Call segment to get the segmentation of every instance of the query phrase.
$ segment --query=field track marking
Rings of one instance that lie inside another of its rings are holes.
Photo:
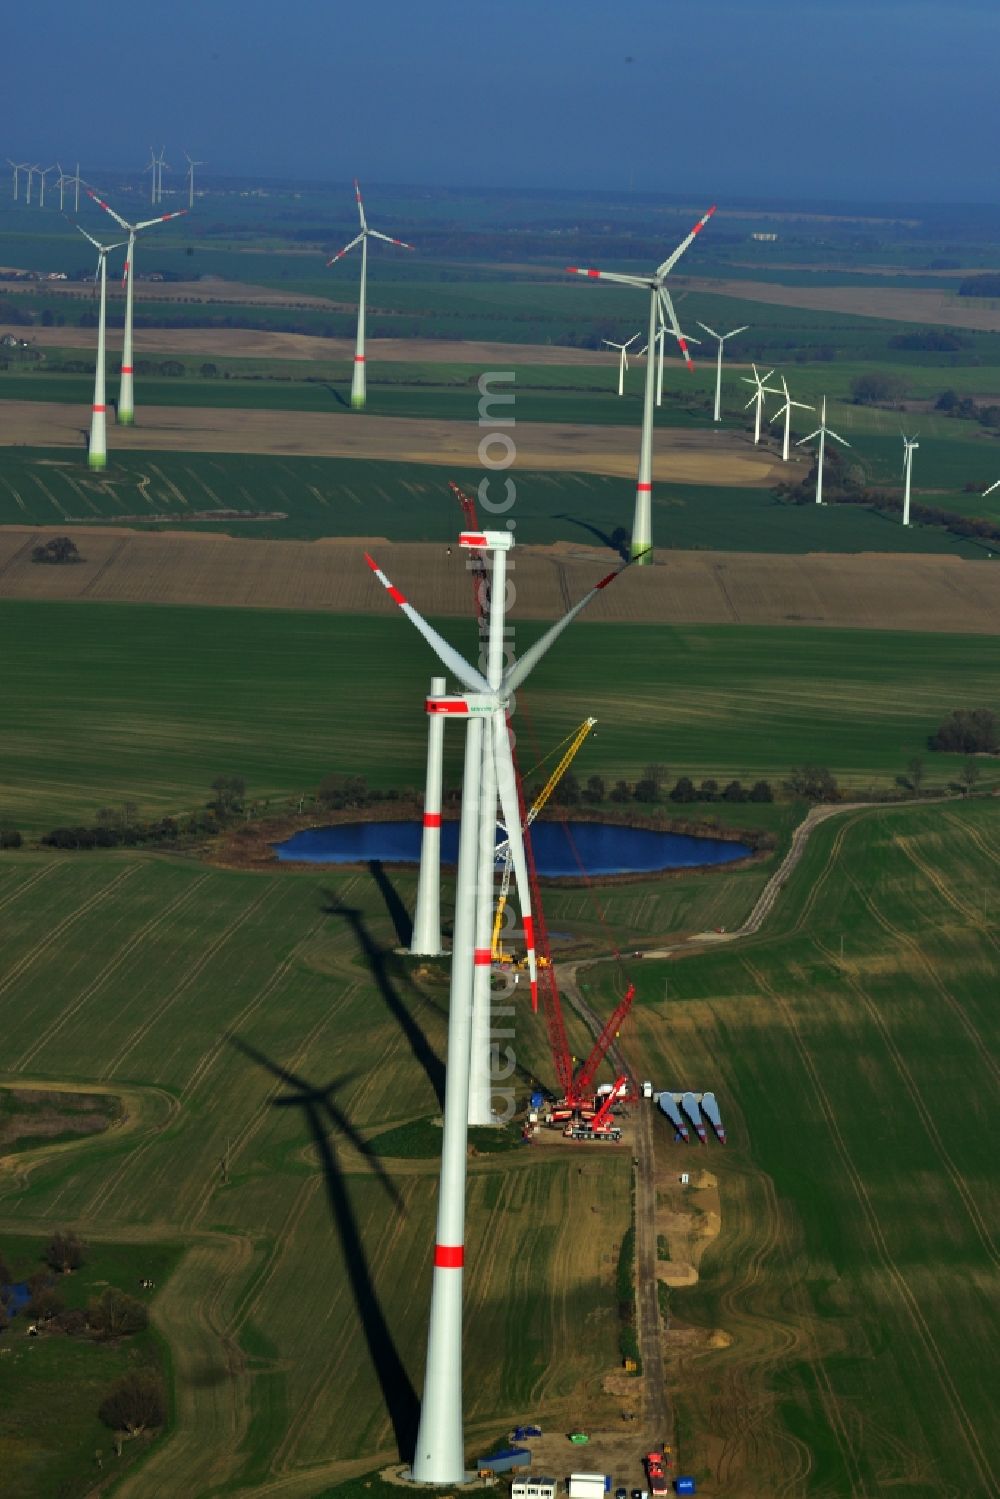
[[[81,918],[137,872],[139,866],[132,866],[124,870],[115,878],[105,885],[48,931],[44,937],[0,979],[0,998],[4,995],[34,962],[41,956]]]
[[[287,956],[273,971],[249,1002],[227,1025],[227,1032],[205,1052],[181,1090],[181,1101],[186,1101],[201,1082],[205,1074],[214,1064],[227,1042],[229,1033],[233,1033],[247,1021],[250,1017],[270,996],[300,956],[305,945],[311,941],[326,920],[322,914],[310,929],[297,942]]]
[[[930,1141],[964,1205],[970,1221],[990,1260],[1000,1269],[1000,1255],[992,1240],[986,1220],[975,1201],[964,1176],[951,1157],[922,1095],[882,1015],[855,975],[845,966],[844,976],[851,990],[861,1002],[880,1033],[898,1074],[924,1127]],[[835,968],[841,966],[833,951],[817,940],[817,945]]]
[[[860,899],[879,926],[915,958],[958,1021],[996,1083],[1000,1086],[1000,1065],[995,1060],[989,1048],[962,1006],[944,985],[932,964],[918,943],[901,929],[895,926],[878,908],[845,867],[845,876],[852,885]]]
[[[224,945],[242,928],[271,892],[271,886],[265,886],[256,899],[248,904],[234,921],[225,928],[186,971],[179,981],[155,1010],[151,1011],[128,1037],[115,1055],[107,1064],[102,1074],[102,1078],[111,1078],[125,1059],[145,1037],[152,1028],[199,976]]]
[[[118,560],[122,553],[129,544],[130,538],[122,537],[113,546],[104,560],[80,591],[80,598],[91,594],[96,585]]]
[[[985,912],[969,904],[947,885],[928,862],[921,857],[912,846],[912,840],[893,834],[893,843],[924,877],[950,908],[963,917],[972,927],[977,928],[995,949],[998,945],[997,940],[987,927]]]
[[[60,1013],[13,1065],[18,1072],[35,1058],[38,1052],[49,1042],[138,947],[145,941],[185,903],[190,900],[210,876],[206,872],[184,889],[166,906],[159,909],[114,955],[95,977],[81,992],[75,1001],[64,1009]]]
[[[16,563],[20,561],[31,547],[38,543],[38,534],[31,534],[21,547],[15,550],[7,560],[0,568],[0,579]],[[16,491],[12,491],[24,510],[25,508]]]
[[[1000,857],[996,851],[976,828],[959,818],[954,813],[944,812],[943,816],[947,822],[958,830],[965,836],[994,864],[1000,864]]]
[[[932,1367],[983,1487],[983,1494],[999,1495],[1000,1490],[974,1425],[955,1385],[949,1368],[926,1321],[920,1304],[891,1254],[878,1217],[864,1183],[840,1130],[835,1111],[801,1033],[794,1013],[782,994],[743,956],[741,961],[758,989],[769,996],[781,1014],[788,1032],[792,1038],[823,1114],[833,1143],[866,1221],[878,1257],[896,1288],[901,1306],[906,1313]]]
[[[270,1105],[281,1089],[286,1086],[283,1080],[275,1079],[264,1096],[258,1109],[248,1117],[241,1130],[232,1137],[230,1161],[235,1160],[257,1134],[269,1117]],[[287,1070],[297,1073],[309,1051],[324,1028],[354,996],[362,985],[356,981],[345,990],[339,1002],[323,1013],[313,1028],[304,1039],[302,1045]],[[218,1187],[217,1181],[213,1176],[202,1189],[200,1198],[184,1221],[195,1227],[209,1207]]]
[[[17,881],[15,876],[15,888],[0,901],[0,913],[22,895],[48,877],[66,861],[53,861],[45,866],[39,871],[22,881]]]

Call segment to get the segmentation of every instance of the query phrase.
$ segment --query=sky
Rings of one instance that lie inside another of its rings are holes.
[[[83,169],[142,167],[154,142],[180,170],[185,151],[228,175],[483,187],[605,189],[738,198],[986,202],[994,196],[1000,26],[999,0],[584,0],[422,0],[156,0],[98,8],[73,0],[30,0],[5,14],[0,156],[41,162],[82,160]]]

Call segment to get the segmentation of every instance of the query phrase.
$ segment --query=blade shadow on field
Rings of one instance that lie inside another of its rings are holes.
[[[329,915],[341,918],[350,926],[363,958],[370,970],[383,1001],[403,1032],[415,1059],[423,1069],[434,1092],[439,1108],[443,1108],[445,1068],[442,1061],[434,1050],[425,1032],[399,991],[390,970],[391,953],[379,945],[368,929],[363,911],[344,904],[332,890],[322,891],[324,902],[322,909]],[[413,995],[420,993],[407,979]]]
[[[399,1354],[373,1282],[353,1205],[331,1136],[341,1132],[375,1172],[397,1213],[406,1213],[402,1198],[380,1161],[334,1101],[335,1092],[353,1079],[344,1076],[318,1087],[275,1062],[239,1037],[229,1036],[235,1048],[286,1086],[287,1092],[272,1099],[272,1107],[301,1109],[322,1170],[330,1213],[339,1238],[354,1304],[391,1423],[400,1458],[410,1458],[415,1446],[419,1413],[419,1399]]]
[[[378,859],[371,859],[367,865],[377,887],[385,902],[386,908],[393,925],[399,946],[408,949],[412,940],[412,920],[404,903],[386,871],[383,862]]]
[[[338,404],[348,410],[351,409],[349,401],[337,387],[327,382],[325,388]]]
[[[625,561],[629,561],[629,533],[621,526],[615,528],[609,534],[595,525],[563,512],[553,517],[567,522],[587,531],[606,547],[615,552]]]

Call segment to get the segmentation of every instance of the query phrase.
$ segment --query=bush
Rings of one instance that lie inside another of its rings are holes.
[[[773,802],[773,792],[769,782],[765,780],[758,780],[750,790],[748,800],[755,803],[768,803]]]
[[[39,1322],[47,1322],[56,1317],[65,1310],[65,1304],[57,1292],[50,1288],[42,1288],[33,1294],[27,1306],[28,1314]]]
[[[13,849],[20,848],[23,842],[22,835],[18,830],[9,828],[0,829],[0,849]]]
[[[984,708],[971,710],[962,709],[953,711],[949,718],[929,738],[928,742],[930,750],[965,754],[996,753],[1000,745],[1000,737],[996,716],[989,710]]]
[[[624,780],[618,780],[610,793],[610,800],[616,803],[624,803],[631,799],[632,792],[628,782]]]
[[[691,779],[687,777],[680,777],[677,781],[669,794],[672,801],[681,804],[691,803],[697,800],[697,792]]]
[[[905,383],[897,376],[873,372],[856,377],[851,384],[851,397],[854,404],[871,405],[898,402],[905,393]]]
[[[727,784],[722,793],[722,800],[729,803],[741,803],[748,800],[748,794],[739,780],[734,780]]]
[[[99,1299],[93,1299],[88,1303],[86,1315],[87,1323],[96,1338],[111,1338],[127,1336],[144,1330],[148,1324],[148,1311],[142,1302],[115,1287],[107,1287]]]
[[[152,1371],[138,1370],[129,1373],[119,1380],[99,1407],[99,1416],[102,1422],[113,1430],[123,1430],[134,1436],[151,1427],[163,1426],[166,1416],[166,1394],[162,1379]]]
[[[73,1232],[55,1232],[44,1250],[44,1261],[55,1271],[65,1273],[79,1269],[85,1261],[85,1245]]]
[[[837,802],[840,798],[840,793],[832,773],[825,767],[807,765],[793,769],[785,785],[786,790],[793,794],[814,802]]]

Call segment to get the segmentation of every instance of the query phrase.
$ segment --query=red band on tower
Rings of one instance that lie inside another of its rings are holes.
[[[448,1246],[439,1244],[435,1246],[434,1263],[435,1267],[448,1268],[462,1268],[464,1264],[464,1245]]]
[[[474,949],[474,962],[475,966],[490,966],[492,959],[490,949]]]
[[[106,406],[94,404],[92,408],[93,412],[98,414],[106,412]]]
[[[423,826],[426,828],[440,828],[441,824],[441,815],[438,813],[425,813],[423,815]]]
[[[651,492],[653,487],[651,483],[645,482],[637,482],[637,490],[640,492]]]
[[[133,375],[133,366],[122,366],[120,373],[123,375]]]
[[[354,362],[359,363],[364,363],[367,357],[363,355],[354,355]]]

